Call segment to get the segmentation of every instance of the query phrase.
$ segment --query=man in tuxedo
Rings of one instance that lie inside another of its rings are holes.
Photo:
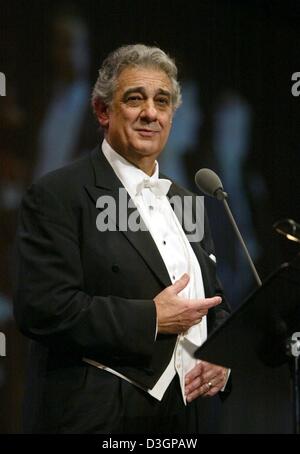
[[[45,175],[29,189],[22,203],[17,242],[18,258],[15,297],[15,316],[21,331],[32,340],[25,404],[25,431],[36,433],[177,433],[205,431],[200,424],[208,420],[208,407],[204,402],[213,402],[215,396],[224,390],[229,374],[225,368],[194,359],[194,352],[206,339],[207,333],[223,321],[229,313],[216,277],[214,253],[207,220],[198,215],[197,197],[165,178],[160,178],[157,160],[167,141],[174,113],[181,100],[175,62],[162,49],[140,45],[122,46],[110,54],[102,64],[92,97],[93,108],[105,137],[103,143],[88,156],[68,166]],[[188,212],[205,233],[195,241],[171,206],[172,197]]]

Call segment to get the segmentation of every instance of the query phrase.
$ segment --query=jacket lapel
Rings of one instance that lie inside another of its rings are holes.
[[[95,176],[95,185],[86,185],[85,188],[96,205],[98,198],[102,196],[110,196],[114,199],[116,208],[116,218],[111,220],[116,224],[116,229],[122,233],[143,258],[149,267],[161,282],[165,286],[169,286],[171,282],[168,272],[152,237],[148,231],[138,230],[135,232],[128,229],[128,218],[137,210],[131,201],[132,206],[128,207],[128,203],[130,199],[129,195],[120,181],[117,177],[112,168],[99,147],[92,151],[91,158]],[[119,219],[119,212],[123,214],[122,219]]]

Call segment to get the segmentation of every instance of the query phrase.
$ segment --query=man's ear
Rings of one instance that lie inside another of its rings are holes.
[[[100,99],[96,99],[94,103],[94,110],[96,114],[98,120],[100,124],[103,128],[107,128],[109,124],[109,111],[108,113],[109,108],[107,104],[106,104]]]

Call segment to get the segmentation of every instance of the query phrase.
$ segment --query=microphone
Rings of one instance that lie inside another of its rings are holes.
[[[262,286],[262,282],[259,276],[243,239],[233,216],[227,201],[228,194],[224,191],[222,183],[220,179],[217,174],[210,169],[206,168],[201,168],[203,169],[198,170],[195,176],[195,182],[199,189],[205,194],[209,196],[214,197],[223,202],[226,212],[229,218],[231,224],[240,242],[248,260],[251,269],[258,286]]]
[[[284,235],[287,239],[300,243],[300,224],[299,224],[292,219],[286,218],[288,219],[282,219],[274,223],[273,226],[277,233]]]

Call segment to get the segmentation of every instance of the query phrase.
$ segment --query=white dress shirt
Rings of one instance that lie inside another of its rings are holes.
[[[178,279],[186,272],[190,278],[188,285],[178,294],[187,299],[205,297],[201,270],[198,261],[177,217],[174,212],[166,195],[156,196],[151,189],[143,186],[143,180],[152,182],[158,180],[159,169],[157,161],[154,174],[150,177],[141,170],[130,163],[112,149],[105,139],[102,145],[102,149],[105,156],[132,199],[137,208],[157,247],[173,284]],[[205,315],[199,324],[192,327],[186,332],[178,335],[171,361],[153,388],[148,390],[148,393],[160,401],[175,375],[179,376],[184,403],[186,403],[184,388],[184,376],[200,361],[195,359],[193,355],[195,351],[207,338],[207,321]],[[121,374],[103,365],[85,358],[84,360],[95,366],[106,370],[123,378],[138,386],[138,385]]]

